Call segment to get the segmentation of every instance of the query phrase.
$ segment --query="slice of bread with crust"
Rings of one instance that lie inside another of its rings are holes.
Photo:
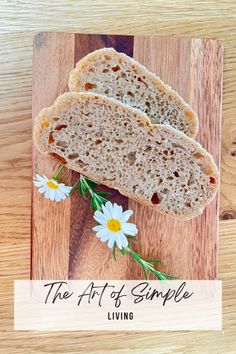
[[[188,104],[173,90],[167,85],[162,82],[159,78],[133,59],[125,54],[116,52],[113,48],[104,48],[90,53],[78,62],[76,68],[71,72],[69,80],[69,89],[72,93],[73,91],[82,92],[92,92],[105,95],[111,97],[140,110],[146,113],[152,124],[167,124],[193,138],[196,137],[198,130],[198,119],[196,114]]]
[[[36,119],[34,135],[34,141],[39,151],[55,158],[68,167],[119,191],[123,194],[162,213],[184,220],[190,219],[200,214],[216,193],[219,180],[219,173],[211,155],[200,146],[197,142],[171,127],[162,125],[152,125],[144,113],[105,96],[91,93],[65,93],[57,98],[54,104],[50,107],[42,110]]]

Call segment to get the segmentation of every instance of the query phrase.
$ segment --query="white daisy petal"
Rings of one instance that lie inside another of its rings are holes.
[[[123,209],[121,205],[117,205],[116,202],[113,207],[113,213],[112,217],[116,219],[120,220],[121,217],[123,212]]]
[[[94,214],[94,218],[97,222],[101,224],[105,224],[107,220],[107,217],[101,212],[97,210]]]
[[[121,237],[119,232],[117,232],[115,236],[115,240],[117,245],[119,249],[122,249],[122,242]]]
[[[41,181],[34,180],[33,183],[36,187],[40,187],[45,185],[45,183]]]
[[[41,193],[45,193],[48,189],[46,186],[43,186],[37,190],[39,191],[37,192]]]
[[[108,243],[108,247],[111,248],[114,246],[115,240],[115,235],[112,233],[110,233],[110,235]]]
[[[102,210],[104,214],[107,219],[107,220],[111,218],[113,216],[111,214],[105,206],[106,205],[102,205]]]
[[[45,196],[46,199],[50,199],[50,189],[48,189],[47,191],[46,189]]]
[[[133,215],[133,211],[131,210],[125,210],[127,211],[123,212],[122,217],[121,215],[120,221],[123,223],[127,222],[129,218]]]
[[[97,232],[97,236],[100,238],[101,238],[110,234],[109,230],[106,228],[104,228],[102,229]]]
[[[126,235],[135,236],[138,232],[138,230],[135,224],[131,223],[122,223],[121,225],[121,229]]]
[[[65,200],[67,197],[64,193],[60,192],[60,200]]]
[[[110,233],[108,232],[107,234],[100,238],[102,239],[99,239],[103,242],[105,242],[109,240],[110,238]]]
[[[97,225],[91,229],[96,232],[97,232],[103,229],[104,229],[104,225]]]
[[[68,195],[69,195],[70,191],[71,191],[72,187],[67,186],[63,186],[63,192]]]
[[[45,177],[39,176],[41,175],[36,174],[36,177],[33,178],[36,179],[36,180],[44,182],[48,180],[48,178],[44,176]]]
[[[120,236],[121,242],[122,247],[127,247],[128,245],[128,241],[124,233],[122,232],[120,232]]]
[[[113,212],[113,206],[111,202],[109,200],[107,203],[106,201],[105,207],[109,213],[112,218]]]
[[[56,191],[54,200],[57,202],[61,201],[63,197],[63,193],[62,195],[59,191]]]
[[[55,190],[51,189],[50,189],[49,195],[49,199],[52,201],[54,201],[55,195]]]

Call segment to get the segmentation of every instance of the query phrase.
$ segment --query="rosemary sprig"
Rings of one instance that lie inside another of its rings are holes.
[[[82,175],[81,174],[79,178],[77,181],[73,186],[71,190],[70,195],[76,188],[78,192],[78,193],[84,197],[86,200],[88,193],[90,196],[90,205],[92,209],[96,210],[100,210],[103,204],[105,204],[108,200],[105,196],[110,194],[109,192],[99,191],[95,191],[95,187],[99,186],[99,183],[89,178]]]
[[[161,272],[154,268],[154,266],[150,263],[162,263],[162,261],[160,260],[154,260],[148,261],[143,259],[139,254],[135,252],[128,246],[129,247],[124,248],[124,253],[122,254],[130,254],[137,263],[143,268],[144,272],[145,279],[148,279],[148,277],[150,274],[154,274],[159,280],[176,279],[178,279],[178,277],[169,275]]]

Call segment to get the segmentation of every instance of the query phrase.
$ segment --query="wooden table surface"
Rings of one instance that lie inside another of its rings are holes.
[[[236,182],[236,47],[235,43],[236,33],[236,4],[234,0],[229,1],[155,0],[116,1],[94,0],[67,1],[29,0],[0,0],[0,164],[0,353],[80,353],[101,354],[108,353],[123,354],[131,352],[135,354],[203,353],[230,354],[236,353]],[[225,50],[224,59],[223,110],[222,143],[220,235],[219,278],[223,280],[223,332],[128,332],[33,332],[29,331],[13,332],[13,280],[29,278],[30,250],[31,174],[31,115],[32,43],[33,37],[37,32],[50,30],[91,33],[171,35],[175,36],[216,38],[223,42]]]

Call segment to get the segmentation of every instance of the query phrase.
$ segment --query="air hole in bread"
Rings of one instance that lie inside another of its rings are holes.
[[[58,140],[56,143],[57,146],[65,148],[69,148],[68,147],[67,143],[61,140]]]
[[[106,94],[109,94],[109,89],[107,89],[103,92]]]
[[[170,192],[166,187],[163,191],[164,194],[168,194]]]
[[[68,159],[73,160],[77,158],[78,157],[78,153],[73,153],[68,155]]]
[[[86,125],[90,128],[92,128],[93,127],[92,123],[89,123]]]
[[[185,205],[187,208],[191,208],[191,203],[190,202],[186,202]]]
[[[95,141],[95,145],[98,145],[102,143],[102,140],[98,139],[96,140]]]
[[[87,82],[84,86],[86,91],[87,91],[91,89],[95,88],[98,86],[95,84],[89,83]]]
[[[145,127],[146,125],[146,123],[145,122],[142,122],[138,123],[138,126],[141,127]]]
[[[130,152],[130,154],[129,152],[127,156],[129,164],[129,165],[133,165],[135,163],[136,159],[136,152]]]
[[[55,127],[55,130],[59,131],[63,129],[67,128],[67,125],[63,124],[61,125],[59,125]]]
[[[112,67],[112,71],[116,72],[120,70],[120,66],[119,65],[115,65],[117,66]]]
[[[155,204],[160,204],[161,200],[161,198],[159,194],[155,192],[152,196],[151,200],[152,204],[157,205]]]
[[[147,83],[144,81],[142,81],[144,80],[140,77],[137,78],[138,81],[143,83],[146,87],[148,87]],[[144,76],[144,78],[145,78],[145,77]]]
[[[115,141],[118,145],[119,144],[123,143],[123,140],[121,139],[115,139]]]
[[[196,152],[192,155],[196,158],[199,159],[204,159],[204,155],[200,152]]]
[[[62,164],[66,164],[67,162],[63,157],[58,154],[53,152],[49,152],[49,155],[60,162]]]
[[[130,91],[128,91],[127,94],[132,97],[134,97],[134,93]]]
[[[173,171],[175,172],[173,173],[175,177],[179,178],[177,177],[179,177],[179,173],[177,171]]]
[[[49,135],[48,143],[50,144],[54,143],[54,141],[53,132],[51,131]]]
[[[216,184],[216,179],[214,177],[210,177],[210,183],[212,184]]]
[[[172,143],[172,146],[175,148],[179,148],[185,150],[185,148],[181,145],[174,143]]]
[[[111,58],[109,55],[105,54],[104,57],[105,59],[109,61]]]
[[[105,73],[109,72],[109,69],[105,69],[107,68],[103,69],[103,71],[101,72]]]
[[[192,174],[191,172],[187,185],[188,183],[188,186],[192,185],[194,182],[193,172]]]
[[[152,147],[151,146],[147,146],[144,151],[144,152],[148,152],[152,150]]]

